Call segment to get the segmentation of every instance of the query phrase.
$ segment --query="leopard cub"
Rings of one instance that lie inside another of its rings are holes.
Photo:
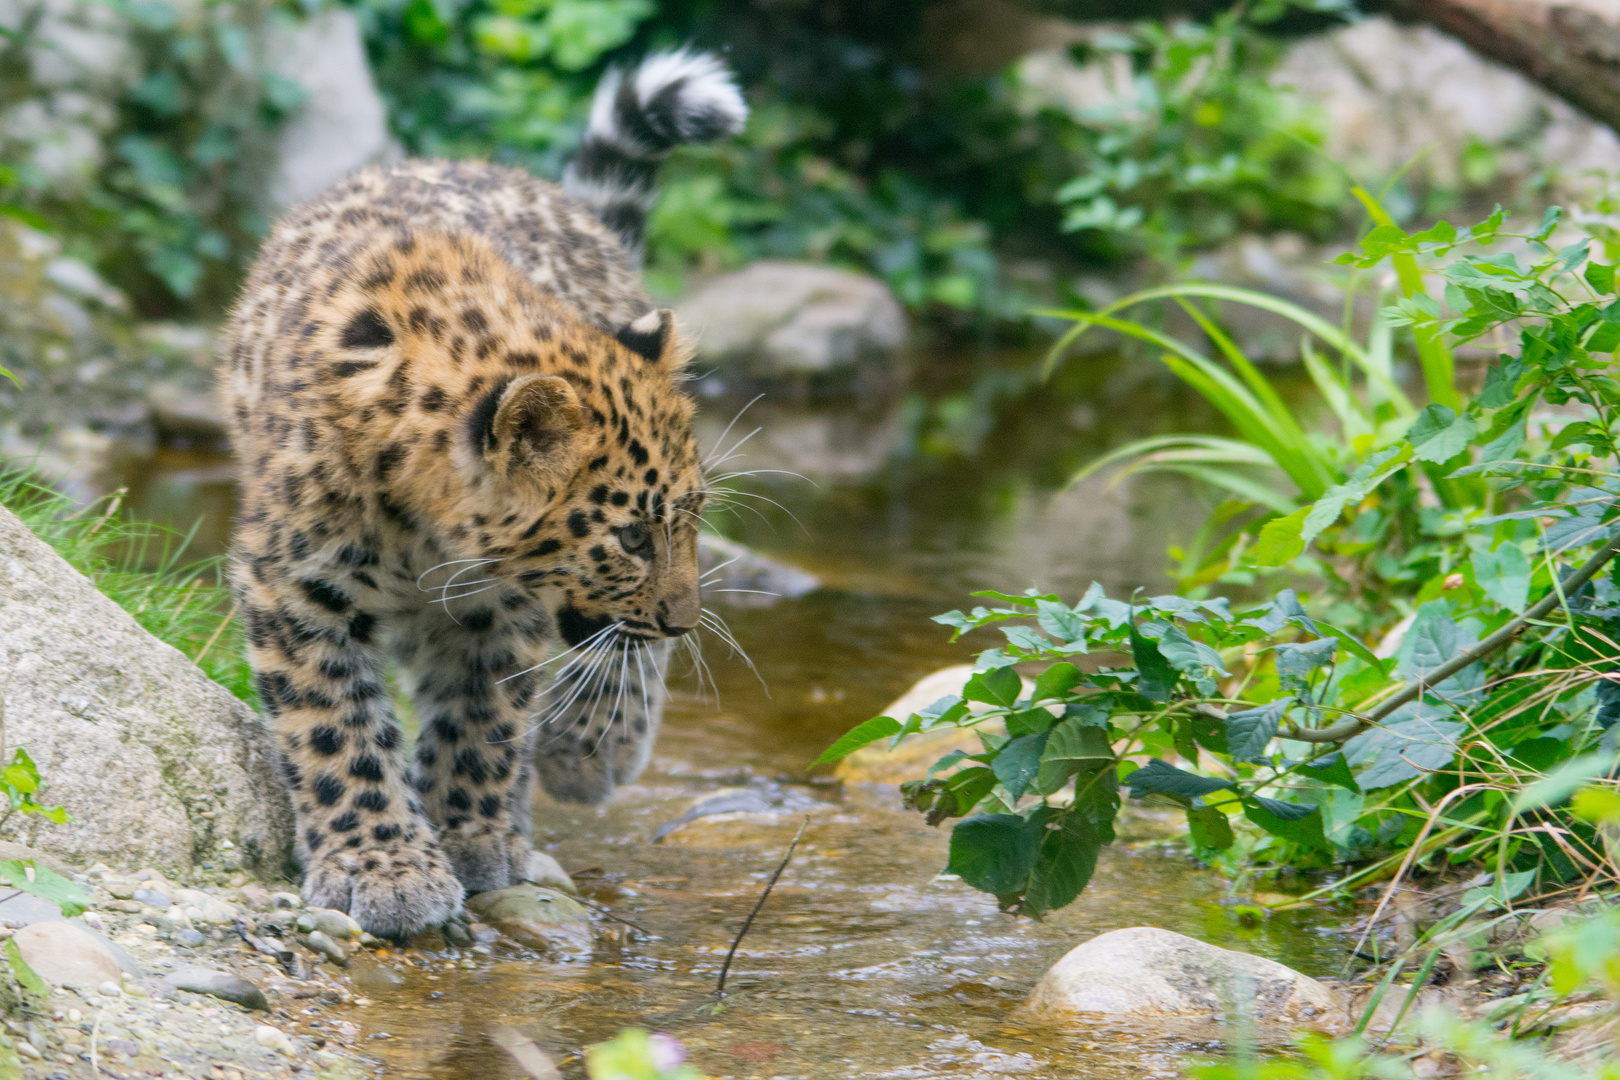
[[[250,657],[297,813],[307,901],[348,911],[371,934],[401,938],[456,915],[466,892],[502,888],[525,874],[532,775],[560,798],[599,801],[645,764],[661,706],[658,669],[667,642],[699,624],[696,531],[706,496],[681,371],[686,356],[669,311],[655,310],[641,286],[637,254],[658,161],[676,145],[737,132],[747,112],[729,76],[713,58],[681,51],[656,55],[599,86],[586,136],[560,187],[498,165],[420,160],[364,170],[286,215],[268,239],[229,321],[220,375],[243,485],[229,574],[247,626]],[[418,734],[411,768],[383,675],[391,661],[412,699]]]

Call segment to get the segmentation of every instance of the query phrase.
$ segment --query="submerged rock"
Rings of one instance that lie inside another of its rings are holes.
[[[42,798],[67,810],[72,820],[60,826],[33,815],[18,824],[28,844],[75,864],[184,867],[228,853],[254,867],[280,873],[291,841],[291,816],[284,784],[273,774],[271,745],[259,715],[210,679],[177,650],[155,639],[33,534],[11,512],[0,507],[0,685],[4,685],[6,742],[29,750],[47,786]]]
[[[1041,978],[1025,1004],[1028,1010],[1047,1019],[1060,1019],[1084,1013],[1142,1017],[1232,1017],[1245,1011],[1253,1022],[1326,1022],[1344,1010],[1331,988],[1278,962],[1213,946],[1189,937],[1154,927],[1134,927],[1105,933],[1071,950]]]
[[[722,380],[732,374],[766,380],[801,380],[862,373],[892,375],[907,334],[902,308],[882,281],[818,264],[765,260],[716,278],[687,298],[679,307],[680,318],[697,343],[699,364],[718,366]]]
[[[12,937],[27,964],[47,983],[83,991],[97,990],[105,982],[118,983],[120,972],[119,963],[109,948],[88,931],[64,922],[40,922],[22,928]]]
[[[269,1010],[269,1003],[263,992],[253,983],[239,976],[223,971],[194,967],[178,970],[164,977],[164,983],[172,988],[231,1001],[248,1009]]]
[[[467,898],[466,907],[478,915],[481,920],[522,944],[555,955],[588,953],[594,939],[588,911],[582,904],[559,891],[531,885],[520,885],[476,894]]]

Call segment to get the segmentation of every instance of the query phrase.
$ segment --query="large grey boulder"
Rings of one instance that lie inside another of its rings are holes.
[[[385,107],[371,74],[358,21],[348,8],[329,7],[303,22],[278,27],[266,37],[267,66],[304,88],[306,99],[279,128],[265,194],[268,209],[274,214],[315,195],[362,166],[398,159],[403,152],[389,132]]]
[[[1040,979],[1026,1003],[1026,1009],[1043,1018],[1056,1020],[1088,1014],[1140,1017],[1212,1017],[1220,1013],[1233,1020],[1243,1011],[1256,1023],[1312,1023],[1329,1027],[1344,1008],[1331,988],[1276,961],[1224,949],[1160,928],[1137,927],[1106,932],[1072,949]]]
[[[274,874],[284,867],[292,832],[290,805],[273,767],[271,745],[258,714],[209,679],[179,651],[155,639],[33,534],[10,511],[0,507],[0,694],[4,695],[5,745],[28,749],[48,786],[41,801],[64,806],[73,819],[61,826],[33,816],[12,819],[25,843],[72,863],[179,869],[233,855],[250,867]]]
[[[679,305],[677,314],[697,345],[699,365],[717,365],[723,372],[768,379],[798,379],[855,373],[864,368],[893,367],[907,336],[902,308],[883,283],[867,276],[816,264],[765,260],[707,282]]]

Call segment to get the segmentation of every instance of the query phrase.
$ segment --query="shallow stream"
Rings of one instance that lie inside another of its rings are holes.
[[[725,438],[752,434],[730,467],[795,470],[808,480],[766,473],[739,481],[780,505],[747,498],[718,522],[732,537],[818,573],[826,587],[798,599],[719,606],[759,675],[710,637],[703,649],[715,683],[700,696],[695,678],[679,679],[654,762],[640,782],[604,809],[541,805],[535,837],[598,902],[633,924],[586,962],[556,963],[455,953],[419,957],[403,988],[377,993],[363,1013],[373,1053],[394,1077],[505,1079],[522,1073],[485,1035],[496,1024],[520,1028],[579,1077],[578,1048],[632,1024],[667,1031],[684,1041],[698,1069],[713,1077],[1173,1077],[1189,1055],[1218,1051],[1219,1042],[1101,1025],[1060,1032],[1027,1026],[1013,1011],[1043,971],[1070,947],[1107,929],[1151,924],[1272,957],[1316,975],[1337,972],[1347,946],[1332,919],[1280,916],[1248,929],[1232,916],[1223,881],[1181,855],[1172,823],[1136,814],[1079,902],[1039,923],[998,913],[991,898],[935,876],[945,863],[947,835],[900,808],[893,789],[813,777],[805,766],[841,732],[876,713],[924,673],[972,657],[928,617],[971,602],[971,589],[1039,586],[1075,596],[1094,578],[1115,591],[1164,587],[1165,546],[1194,529],[1204,508],[1181,484],[1145,478],[1111,489],[1099,480],[1057,492],[1071,468],[1129,437],[1211,423],[1187,393],[1143,366],[1098,360],[1059,393],[1010,387],[988,360],[937,364],[936,385],[870,408],[754,404]],[[210,453],[179,446],[139,478],[136,510],[182,523],[209,511],[203,543],[216,543],[230,482]],[[725,951],[802,820],[810,821],[796,855],[739,950],[720,1009],[712,992]],[[697,819],[654,843],[657,828],[721,788],[751,789],[761,811]],[[712,445],[741,402],[721,397],[704,403],[704,443]]]

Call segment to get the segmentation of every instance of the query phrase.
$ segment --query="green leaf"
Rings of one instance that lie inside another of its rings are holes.
[[[1344,757],[1353,765],[1362,767],[1356,778],[1362,789],[1371,790],[1396,784],[1427,775],[1449,765],[1455,756],[1456,743],[1467,726],[1462,723],[1422,717],[1395,720],[1350,739],[1344,745]],[[1404,710],[1398,710],[1393,716],[1402,717]]]
[[[1246,817],[1266,832],[1297,844],[1321,850],[1333,850],[1323,832],[1321,810],[1315,806],[1305,806],[1257,796],[1249,796],[1242,799]]]
[[[1060,602],[1040,599],[1036,601],[1037,622],[1041,629],[1063,642],[1084,642],[1088,620]]]
[[[1479,432],[1476,421],[1466,413],[1459,415],[1446,406],[1438,403],[1430,403],[1405,435],[1413,447],[1415,460],[1438,463],[1448,461],[1463,451]]]
[[[1262,760],[1267,746],[1275,735],[1282,719],[1294,699],[1291,695],[1257,708],[1228,714],[1226,724],[1226,734],[1230,754],[1235,761],[1250,762]]]
[[[1223,677],[1229,675],[1222,662],[1219,654],[1209,646],[1193,640],[1179,627],[1172,625],[1162,634],[1157,643],[1158,651],[1170,665],[1191,678],[1197,679],[1205,675],[1207,668],[1212,668]]]
[[[1350,770],[1349,765],[1341,751],[1334,752],[1299,766],[1298,771],[1305,776],[1359,793],[1361,789]]]
[[[962,694],[965,699],[1003,707],[1012,707],[1021,695],[1022,683],[1017,673],[1009,667],[1004,666],[975,674],[967,683]]]
[[[1282,566],[1303,552],[1305,545],[1302,532],[1306,517],[1311,513],[1312,508],[1306,507],[1284,517],[1272,519],[1263,526],[1253,547],[1251,553],[1256,562],[1263,566]]]
[[[1134,622],[1129,627],[1129,635],[1133,656],[1138,673],[1137,689],[1145,697],[1152,701],[1167,701],[1177,682],[1177,673],[1157,647],[1156,643],[1140,634]]]
[[[7,860],[0,862],[0,874],[14,889],[54,902],[65,916],[71,918],[83,913],[90,900],[81,887],[71,880],[30,861]]]
[[[1040,853],[1043,828],[1015,814],[975,815],[958,823],[952,830],[946,873],[956,875],[973,888],[1002,897],[1022,893]]]
[[[1074,664],[1064,661],[1051,664],[1036,680],[1032,700],[1039,701],[1061,698],[1081,683],[1083,675]]]
[[[1076,899],[1092,877],[1101,848],[1112,839],[1111,829],[1106,836],[1081,814],[1071,811],[1061,817],[1057,828],[1043,829],[1039,858],[1032,870],[1021,912],[1038,918],[1046,912],[1064,907]]]
[[[1478,549],[1471,554],[1471,562],[1477,583],[1488,596],[1503,607],[1522,615],[1527,603],[1533,570],[1529,559],[1517,544],[1505,541],[1493,551]]]
[[[1615,265],[1590,261],[1586,266],[1583,275],[1585,279],[1595,291],[1601,294],[1607,294],[1615,291]]]
[[[1302,692],[1308,688],[1311,673],[1317,669],[1331,664],[1337,651],[1337,639],[1329,637],[1309,642],[1293,644],[1281,644],[1275,647],[1275,665],[1279,680],[1284,687]]]
[[[1231,781],[1200,776],[1172,766],[1160,759],[1153,758],[1129,776],[1126,781],[1132,798],[1140,799],[1150,794],[1162,794],[1184,798],[1192,798],[1235,787]]]
[[[1223,850],[1230,848],[1235,841],[1235,835],[1226,814],[1212,807],[1189,807],[1186,811],[1190,835],[1197,846],[1204,849]]]
[[[31,967],[23,956],[14,938],[8,938],[5,943],[8,963],[21,985],[32,994],[43,997],[49,995],[49,987],[45,982]]]
[[[1043,732],[1038,734],[1031,734],[1012,739],[1003,746],[991,764],[997,779],[1015,802],[1021,798],[1040,767],[1043,753],[1051,732]]]
[[[1114,755],[1108,739],[1107,730],[1088,723],[1079,717],[1067,719],[1053,728],[1044,747],[1032,790],[1036,794],[1046,795],[1057,791],[1072,777],[1083,771],[1089,772],[1114,763]]]
[[[1057,720],[1047,708],[1038,707],[1008,713],[1005,719],[1007,733],[1013,737],[1038,734],[1046,732],[1052,728]]]
[[[903,727],[901,723],[889,717],[880,716],[863,722],[839,738],[811,764],[821,764],[837,761],[863,746],[901,732]]]

